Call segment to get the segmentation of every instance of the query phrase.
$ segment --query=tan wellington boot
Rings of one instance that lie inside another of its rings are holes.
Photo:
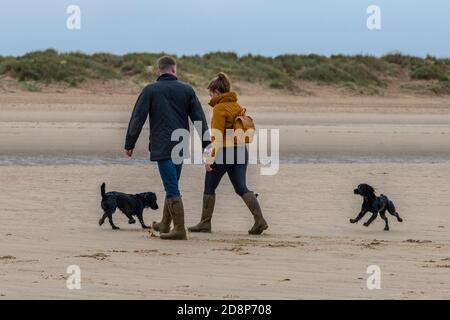
[[[258,235],[268,228],[268,224],[267,223],[263,217],[262,212],[257,199],[254,193],[252,192],[248,192],[243,195],[242,194],[242,198],[251,212],[254,217],[255,222],[253,226],[248,232],[250,234]]]
[[[155,220],[152,224],[152,228],[156,231],[157,231],[161,233],[166,233],[170,231],[170,227],[172,220],[168,207],[167,198],[166,198],[164,203],[163,214],[161,222],[157,223]]]
[[[175,197],[167,200],[168,207],[174,226],[172,230],[167,233],[161,233],[159,238],[166,240],[187,240],[187,238],[184,221],[184,209],[182,199],[181,197]]]
[[[210,233],[211,231],[211,221],[214,209],[215,203],[215,195],[210,195],[204,194],[203,197],[203,206],[202,211],[201,220],[197,225],[187,228],[191,232],[199,232]]]

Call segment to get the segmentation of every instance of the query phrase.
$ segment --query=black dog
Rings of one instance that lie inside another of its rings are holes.
[[[146,226],[143,220],[143,209],[149,207],[154,210],[158,209],[156,193],[150,192],[132,195],[119,192],[105,192],[105,182],[101,186],[101,195],[102,197],[101,206],[104,211],[103,217],[99,220],[99,225],[102,226],[107,217],[113,230],[121,229],[119,227],[115,226],[112,219],[112,215],[118,207],[129,219],[128,223],[133,224],[136,222],[132,215],[136,215],[143,229],[149,229],[150,227]]]
[[[403,220],[396,211],[396,209],[392,201],[388,199],[385,195],[376,196],[374,188],[367,184],[361,184],[354,190],[354,194],[362,195],[364,199],[362,206],[361,211],[355,219],[350,219],[350,223],[357,223],[367,212],[371,212],[373,214],[365,224],[364,222],[364,226],[368,227],[376,218],[378,213],[385,222],[385,226],[384,230],[388,231],[389,229],[388,220],[385,214],[386,210],[392,215],[397,218],[398,222],[402,222]]]

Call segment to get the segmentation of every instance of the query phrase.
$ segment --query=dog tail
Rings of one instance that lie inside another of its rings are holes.
[[[103,182],[101,186],[101,195],[103,199],[106,198],[105,183]]]

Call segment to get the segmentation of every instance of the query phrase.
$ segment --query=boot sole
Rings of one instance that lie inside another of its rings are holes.
[[[161,237],[160,235],[160,239],[165,240],[187,240],[187,236],[181,237],[169,237],[171,238]]]
[[[194,233],[211,233],[211,230],[202,229],[200,230],[192,230],[188,228],[188,231]]]
[[[179,234],[181,233],[176,234],[178,233],[172,234],[170,232],[168,233],[160,233],[160,239],[165,240],[187,240],[187,236],[186,232]]]

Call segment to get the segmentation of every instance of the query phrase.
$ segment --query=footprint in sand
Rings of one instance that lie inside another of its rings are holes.
[[[235,247],[228,248],[224,248],[212,249],[215,251],[228,251],[237,253],[239,255],[247,255],[251,254],[242,247],[240,246],[233,246]]]
[[[270,243],[266,245],[265,246],[265,247],[276,248],[292,247],[296,247],[296,245],[288,243],[276,243],[272,244]],[[300,244],[298,245],[303,246],[303,244]]]
[[[440,264],[438,265],[433,266],[436,268],[450,268],[450,264]]]
[[[2,256],[0,257],[0,261],[4,261],[5,259],[5,261],[16,260],[17,258],[13,256],[9,255],[5,255],[7,256]]]
[[[154,253],[159,251],[156,249],[142,249],[140,250],[135,250],[132,252],[137,253]]]
[[[135,250],[132,252],[140,254],[147,255],[157,254],[159,251],[156,249],[143,249],[139,250]]]
[[[94,253],[96,254],[88,255],[82,255],[76,256],[74,257],[85,258],[92,258],[100,261],[104,260],[110,256],[104,253]]]
[[[181,254],[182,253],[167,253],[163,252],[158,255],[163,256],[177,256]]]
[[[49,274],[44,271],[42,272],[41,273],[41,278],[45,280],[66,280],[67,278],[66,276],[61,274],[57,275],[53,274]]]
[[[376,249],[376,246],[378,246],[382,244],[382,241],[374,239],[374,240],[368,243],[362,243],[360,246],[364,248],[372,249]]]
[[[408,239],[403,242],[412,243],[417,243],[421,244],[426,243],[432,243],[432,241],[430,240],[418,240],[412,239]]]

